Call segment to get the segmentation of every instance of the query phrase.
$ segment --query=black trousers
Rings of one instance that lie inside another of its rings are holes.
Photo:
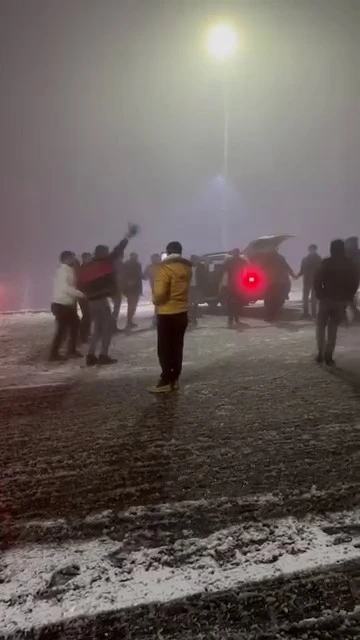
[[[317,308],[317,301],[315,291],[312,283],[304,282],[303,285],[303,315],[308,317],[309,313],[309,299],[310,297],[311,311],[311,315],[314,320],[316,318]]]
[[[186,312],[182,313],[165,315],[159,314],[157,318],[158,356],[161,368],[161,380],[163,384],[170,384],[176,382],[180,376],[182,368],[184,336],[188,323],[188,317]]]
[[[58,355],[60,347],[68,336],[68,353],[75,353],[79,327],[79,318],[77,314],[76,306],[69,306],[53,303],[51,307],[51,310],[56,320],[56,328],[54,337],[52,342],[50,355],[54,356]]]
[[[79,300],[79,304],[82,316],[80,323],[80,341],[83,343],[87,343],[89,338],[91,326],[91,319],[89,306],[89,302],[85,299]]]
[[[242,299],[234,292],[230,292],[228,299],[228,321],[231,325],[235,320],[236,324],[239,320],[244,304]]]

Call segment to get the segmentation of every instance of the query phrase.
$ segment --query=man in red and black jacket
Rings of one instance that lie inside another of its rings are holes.
[[[108,247],[104,245],[98,245],[95,249],[93,260],[87,264],[83,264],[78,274],[78,286],[85,295],[89,303],[91,321],[93,326],[92,333],[89,343],[89,350],[86,360],[88,366],[113,364],[117,361],[107,356],[112,336],[112,317],[109,300],[116,292],[116,275],[114,266],[117,259],[122,258],[129,239],[137,235],[139,229],[137,225],[129,224],[128,232],[116,247],[110,252]],[[99,341],[101,343],[100,356],[95,355]]]

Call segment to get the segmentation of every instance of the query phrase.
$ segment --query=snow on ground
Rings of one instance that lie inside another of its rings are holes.
[[[139,307],[137,314],[138,330],[133,331],[131,335],[119,334],[112,339],[111,354],[120,360],[115,367],[99,369],[89,371],[84,368],[84,361],[70,361],[60,366],[46,362],[53,329],[53,316],[49,313],[28,313],[0,316],[0,388],[63,384],[67,384],[78,379],[99,377],[106,379],[115,375],[133,376],[145,371],[156,376],[158,371],[156,348],[156,335],[151,326],[153,307],[149,302],[144,301]],[[196,332],[188,332],[185,343],[184,368],[205,368],[220,358],[224,359],[236,350],[240,354],[243,349],[252,348],[254,353],[254,358],[258,357],[258,348],[260,343],[270,346],[279,340],[290,345],[286,355],[287,361],[298,357],[291,348],[291,342],[303,340],[305,352],[308,348],[310,355],[315,348],[315,332],[311,323],[304,323],[294,317],[288,322],[283,321],[270,325],[263,321],[261,310],[249,310],[244,320],[244,332],[234,332],[224,331],[226,320],[224,316],[204,316],[200,321],[200,329]],[[340,330],[337,351],[339,359],[343,356],[356,367],[356,353],[359,346],[359,331],[356,326]],[[126,305],[120,315],[119,326],[125,326]],[[293,313],[293,303],[288,303],[289,314]],[[294,309],[299,309],[298,300]]]
[[[301,520],[289,518],[266,522],[242,524],[221,530],[205,538],[180,539],[171,547],[153,548],[127,553],[119,543],[106,538],[79,543],[74,542],[58,546],[27,546],[9,551],[3,555],[2,583],[0,587],[0,630],[11,632],[58,622],[73,616],[91,615],[152,602],[162,602],[199,593],[233,589],[245,583],[255,583],[268,579],[321,568],[325,570],[337,563],[360,559],[360,510],[352,512],[332,514],[331,523],[352,523],[358,532],[358,538],[350,536],[332,536],[325,532],[330,524],[325,518],[308,518]]]
[[[157,377],[156,333],[151,327],[152,305],[142,306],[138,315],[139,329],[128,335],[121,333],[114,338],[110,352],[120,359],[115,367],[87,370],[81,364],[47,365],[45,357],[54,326],[51,314],[31,314],[0,317],[0,399],[2,415],[0,434],[2,476],[0,503],[9,521],[1,530],[8,548],[0,561],[0,631],[24,629],[90,613],[120,610],[129,605],[180,598],[192,594],[219,591],[271,577],[327,567],[348,560],[359,562],[358,457],[359,411],[352,380],[338,379],[310,361],[315,345],[314,324],[300,321],[297,311],[274,325],[264,322],[256,309],[245,318],[242,331],[228,331],[225,316],[202,316],[199,328],[186,334],[184,371],[181,393],[162,402],[143,393],[149,380]],[[341,328],[337,353],[341,376],[348,367],[358,373],[359,327]],[[253,498],[250,505],[236,504],[239,498]],[[305,513],[319,514],[332,511],[333,515],[304,517]],[[263,508],[253,511],[255,496]],[[69,389],[48,389],[69,384]]]

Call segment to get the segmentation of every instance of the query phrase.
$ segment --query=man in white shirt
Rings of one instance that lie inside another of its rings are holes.
[[[60,264],[56,272],[54,281],[52,302],[51,309],[56,321],[56,331],[52,343],[50,353],[50,361],[62,361],[66,359],[58,353],[67,336],[69,336],[67,355],[72,358],[81,357],[81,354],[77,352],[76,345],[79,329],[79,318],[77,312],[77,300],[84,298],[84,294],[76,288],[76,274],[75,270],[76,258],[73,252],[69,251],[63,251],[60,256]]]

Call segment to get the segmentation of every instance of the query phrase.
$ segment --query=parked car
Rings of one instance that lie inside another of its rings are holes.
[[[268,236],[262,236],[252,241],[241,252],[246,261],[247,265],[239,274],[239,291],[244,298],[245,304],[252,304],[258,301],[264,301],[264,307],[269,315],[276,313],[281,309],[289,295],[291,287],[290,275],[284,268],[280,268],[281,261],[277,257],[277,252],[283,242],[293,237],[287,233]],[[202,292],[202,303],[206,303],[210,308],[214,309],[220,304],[224,305],[226,301],[226,292],[221,290],[221,283],[224,271],[224,265],[230,257],[230,253],[223,252],[205,253],[201,258],[207,273],[206,283]]]

